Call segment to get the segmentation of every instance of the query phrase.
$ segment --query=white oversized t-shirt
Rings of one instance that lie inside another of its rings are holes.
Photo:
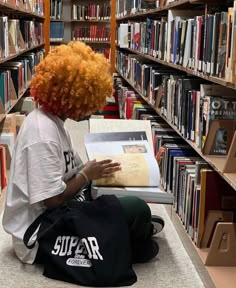
[[[14,149],[11,165],[11,169],[6,198],[6,203],[3,218],[3,226],[6,232],[12,235],[13,245],[17,256],[22,262],[31,264],[34,262],[38,248],[38,244],[31,250],[27,249],[22,240],[25,232],[28,227],[40,214],[46,210],[43,200],[58,195],[64,191],[66,187],[66,182],[75,175],[82,166],[82,162],[77,153],[74,151],[70,137],[64,126],[64,121],[57,117],[47,113],[40,109],[36,109],[28,115],[18,135]]]

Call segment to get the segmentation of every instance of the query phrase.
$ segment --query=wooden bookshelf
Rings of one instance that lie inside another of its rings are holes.
[[[23,6],[22,5],[19,7],[15,5],[14,1],[9,0],[5,2],[4,2],[1,0],[0,1],[0,11],[7,12],[12,12],[12,14],[25,16],[30,17],[34,17],[38,20],[42,19],[43,21],[45,18],[45,16],[42,16],[38,14],[33,12],[28,8],[26,8]]]
[[[31,48],[27,49],[25,49],[16,54],[10,56],[6,58],[1,58],[0,60],[0,64],[1,64],[10,60],[12,60],[17,57],[27,52],[29,52],[35,49],[37,49],[42,47],[46,44],[45,43],[41,43],[43,44],[40,44]]]
[[[221,267],[223,266],[215,267],[205,266],[206,269],[216,288],[235,288],[236,278],[236,267]],[[208,249],[200,249],[195,246],[192,241],[191,237],[187,234],[187,237],[184,237],[183,241],[184,241],[186,246],[187,242],[186,244],[187,240],[190,244],[189,246],[193,245],[193,246],[200,258],[203,263],[205,263],[207,257],[208,251]],[[179,225],[177,225],[180,230],[182,235],[185,235],[182,233],[186,233],[186,231],[179,216],[177,214],[173,221],[177,221]]]
[[[235,191],[236,189],[236,173],[223,173],[225,165],[228,156],[216,156],[204,155],[199,147],[195,143],[190,140],[186,139],[173,122],[165,117],[160,108],[156,108],[155,104],[151,103],[145,95],[135,87],[131,80],[127,79],[122,75],[121,71],[117,70],[118,74],[131,86],[134,91],[142,97],[146,102],[182,139],[197,152],[197,154],[211,166],[213,170],[217,172]],[[125,23],[129,20],[136,22],[143,22],[146,17],[149,17],[154,19],[158,19],[157,16],[166,16],[169,9],[180,9],[182,10],[187,9],[191,10],[196,8],[205,11],[205,16],[208,12],[208,7],[216,2],[222,5],[223,3],[211,0],[179,0],[166,6],[141,12],[131,15],[126,15],[116,19],[116,24]],[[222,78],[212,76],[209,74],[201,72],[159,59],[147,54],[128,48],[121,48],[116,44],[116,48],[122,51],[139,56],[145,60],[149,60],[143,63],[161,64],[161,65],[184,72],[184,74],[194,76],[222,86],[236,90],[236,83],[227,81]],[[235,277],[236,267],[206,266],[206,270],[207,270],[216,287],[220,288],[224,287],[231,288],[235,287],[236,275]],[[207,258],[209,249],[199,249],[189,237],[192,244],[202,260],[204,264]],[[232,5],[233,1],[227,1],[228,4]],[[168,51],[165,47],[164,52]],[[183,226],[183,228],[186,234],[186,231]]]
[[[0,123],[4,120],[7,114],[9,114],[19,101],[23,96],[24,98],[24,96],[28,90],[30,86],[30,83],[29,83],[27,88],[24,89],[20,95],[16,100],[12,100],[11,102],[11,106],[5,111],[5,114],[0,114]]]
[[[111,33],[110,37],[111,45],[111,68],[113,73],[115,70],[115,55],[116,47],[115,43],[116,39],[116,21],[115,17],[116,13],[116,0],[111,0]]]
[[[50,42],[51,45],[58,45],[71,42],[69,41],[80,41],[84,42],[89,45],[91,44],[91,47],[95,47],[99,50],[106,50],[106,48],[110,49],[110,61],[113,73],[115,69],[115,48],[116,50],[115,44],[116,22],[115,18],[116,0],[95,0],[88,2],[98,4],[106,3],[110,3],[111,8],[111,12],[110,19],[73,19],[73,12],[72,5],[76,3],[82,5],[86,4],[86,1],[79,2],[78,0],[68,0],[63,2],[62,14],[60,15],[61,19],[54,19],[55,15],[52,15],[50,22],[64,22],[64,30],[63,41],[59,41],[51,39]],[[92,41],[86,40],[73,40],[74,37],[73,32],[76,27],[89,27],[89,25],[96,25],[99,27],[110,27],[110,41],[96,41],[90,40]]]
[[[226,161],[226,157],[222,156],[220,156],[216,157],[203,155],[200,149],[196,145],[196,144],[189,140],[183,137],[181,133],[174,124],[168,121],[165,116],[163,116],[160,110],[153,106],[141,92],[136,88],[135,87],[132,82],[124,77],[118,69],[116,69],[116,70],[123,79],[148,103],[157,113],[160,116],[170,125],[172,129],[182,137],[207,163],[216,171],[220,174],[222,178],[236,190],[236,173],[224,173],[223,171],[224,165]]]
[[[170,9],[190,8],[190,9],[205,5],[205,3],[213,4],[211,3],[217,4],[217,2],[222,4],[222,1],[218,0],[176,0],[176,1],[168,5],[165,5],[165,6],[153,9],[149,9],[142,12],[136,12],[138,13],[128,15],[121,17],[116,18],[117,23],[118,22],[126,20],[137,19],[142,17],[153,16],[160,13],[161,12],[166,12]]]
[[[116,21],[121,21],[126,20],[137,19],[135,18],[145,17],[158,14],[159,13],[164,11],[168,11],[170,9],[177,8],[181,8],[182,6],[186,8],[186,5],[197,4],[201,4],[204,2],[200,0],[180,0],[172,3],[163,7],[152,9],[147,10],[143,12],[140,12],[122,17],[116,18]]]
[[[160,64],[182,71],[190,75],[192,75],[203,79],[228,88],[235,89],[236,89],[236,83],[234,83],[228,82],[221,78],[210,76],[207,75],[203,73],[187,68],[183,67],[183,66],[172,63],[162,60],[159,59],[152,56],[147,55],[135,50],[128,48],[119,48],[125,50],[126,50],[134,54],[136,54],[143,57],[145,59],[147,59]],[[118,48],[120,47],[118,46],[117,46]]]
[[[47,9],[49,8],[48,4],[49,4],[48,0],[44,0],[44,14],[43,16],[33,12],[28,3],[23,4],[22,0],[19,1],[19,6],[15,6],[14,0],[9,0],[5,2],[0,0],[0,12],[3,12],[5,16],[10,16],[10,18],[20,19],[29,19],[33,21],[42,22],[43,26],[44,39],[42,39],[42,43],[26,49],[21,49],[18,53],[12,54],[7,57],[2,57],[0,60],[0,65],[12,60],[17,59],[17,57],[25,55],[23,53],[31,52],[35,50],[44,48],[46,52],[46,46],[49,39],[45,26],[49,18],[47,18]],[[0,122],[4,120],[7,114],[11,112],[20,99],[26,94],[30,86],[30,83],[28,83],[26,88],[23,89],[18,97],[16,96],[12,96],[12,92],[8,95],[11,99],[10,106],[5,111],[1,111],[0,118]]]
[[[44,13],[45,17],[44,26],[44,34],[45,46],[44,46],[46,54],[47,55],[49,51],[50,47],[50,0],[44,0]]]

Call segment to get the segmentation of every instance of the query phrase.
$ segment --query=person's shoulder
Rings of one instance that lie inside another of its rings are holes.
[[[41,130],[45,130],[47,131],[51,129],[53,129],[54,130],[57,126],[57,121],[56,121],[58,117],[49,113],[48,113],[43,110],[39,108],[36,108],[30,113],[29,114],[26,118],[25,124],[30,127],[37,129],[38,128]]]
[[[36,143],[43,142],[54,142],[59,143],[58,128],[57,122],[54,120],[56,120],[56,116],[50,115],[42,110],[37,108],[32,111],[26,118],[20,134],[22,142],[24,140],[26,146]]]

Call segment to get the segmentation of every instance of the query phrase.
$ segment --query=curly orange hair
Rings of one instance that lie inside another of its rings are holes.
[[[103,108],[106,102],[106,97],[112,96],[112,77],[110,71],[110,65],[102,54],[96,53],[87,45],[79,41],[71,42],[67,45],[60,45],[49,53],[45,58],[36,68],[36,73],[31,82],[31,94],[38,103],[46,110],[58,116],[77,120],[81,117],[89,115]]]

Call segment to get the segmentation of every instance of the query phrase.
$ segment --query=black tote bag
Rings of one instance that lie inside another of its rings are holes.
[[[24,243],[29,249],[34,247],[36,241],[38,241],[41,253],[43,254],[44,276],[55,279],[87,286],[102,287],[123,286],[130,285],[138,280],[132,266],[130,243],[128,226],[120,204],[117,198],[112,195],[107,196],[102,196],[91,202],[86,202],[71,201],[66,205],[53,209],[49,209],[37,218],[28,228],[24,236]],[[37,239],[32,244],[30,239],[38,227]]]

